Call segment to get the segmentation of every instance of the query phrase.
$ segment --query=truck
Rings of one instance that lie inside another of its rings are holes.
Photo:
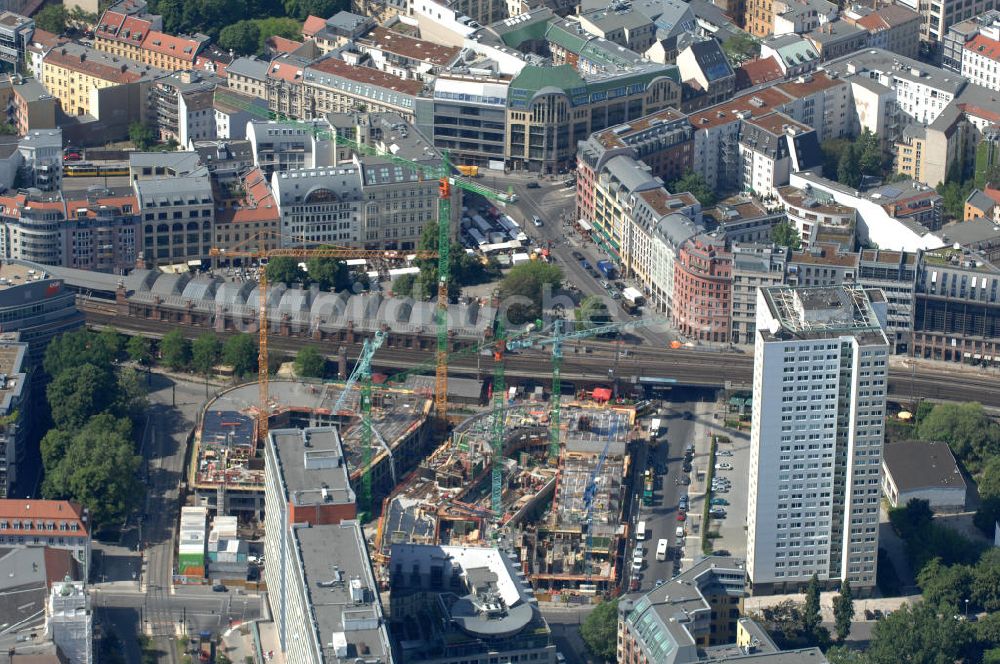
[[[207,663],[212,661],[212,651],[213,649],[212,636],[211,632],[206,631],[202,631],[199,635],[198,653],[199,657],[199,662]]]
[[[456,165],[456,170],[464,176],[469,177],[478,177],[479,173],[479,167],[474,165]]]
[[[614,265],[609,260],[601,260],[597,262],[597,269],[603,274],[606,279],[615,279],[617,276],[617,271]]]
[[[621,304],[622,308],[628,315],[633,316],[639,315],[640,311],[640,307],[633,303],[625,299],[621,299]]]
[[[622,294],[623,298],[636,306],[641,306],[644,302],[644,298],[641,292],[630,286],[623,289]]]

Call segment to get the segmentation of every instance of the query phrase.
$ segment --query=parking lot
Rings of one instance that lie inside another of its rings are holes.
[[[712,549],[716,551],[724,550],[737,557],[746,557],[746,512],[749,477],[749,436],[745,433],[737,433],[722,428],[725,406],[721,403],[700,404],[695,420],[692,441],[695,446],[691,477],[693,482],[689,488],[690,508],[683,560],[685,569],[702,555],[703,508],[705,500],[727,501],[713,506],[725,510],[725,517],[711,519],[709,528],[720,535],[713,541]],[[716,464],[726,464],[730,468],[715,470],[715,477],[724,481],[728,480],[727,486],[712,493],[708,484],[710,459],[710,441],[712,435],[727,437],[730,442],[721,442],[717,444]]]

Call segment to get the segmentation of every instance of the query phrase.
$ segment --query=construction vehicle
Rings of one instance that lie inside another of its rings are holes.
[[[455,167],[458,172],[462,175],[468,177],[479,177],[479,166],[471,165],[456,165]]]
[[[451,215],[451,196],[454,188],[480,195],[501,205],[517,202],[517,197],[511,186],[505,194],[472,181],[464,174],[457,176],[453,174],[447,152],[442,151],[442,160],[438,162],[417,162],[401,158],[386,150],[380,150],[374,146],[351,139],[333,130],[321,130],[314,128],[314,140],[334,141],[336,145],[343,146],[358,154],[366,154],[385,159],[397,165],[414,170],[421,178],[439,181],[438,228],[438,294],[436,314],[437,340],[435,382],[435,412],[440,425],[445,427],[447,419],[447,367],[448,323],[447,319],[448,285],[450,274]],[[274,120],[270,113],[264,113],[259,106],[232,96],[226,101],[258,118]]]

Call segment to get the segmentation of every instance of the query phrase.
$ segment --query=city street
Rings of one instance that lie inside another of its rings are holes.
[[[176,526],[179,513],[179,491],[188,439],[206,397],[205,383],[180,380],[154,373],[148,375],[150,405],[140,448],[144,461],[143,471],[147,491],[142,512],[124,528],[120,542],[116,544],[95,542],[93,597],[96,617],[106,628],[116,633],[131,661],[138,661],[137,626],[156,639],[164,661],[176,662],[172,643],[181,620],[187,621],[189,631],[216,630],[229,626],[230,621],[256,618],[261,610],[258,596],[212,593],[209,588],[181,588],[172,593],[173,558]]]

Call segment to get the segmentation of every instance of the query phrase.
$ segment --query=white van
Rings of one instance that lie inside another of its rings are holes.
[[[678,539],[683,539],[685,536],[685,531],[683,527],[679,525],[676,529],[675,534]]]
[[[661,561],[665,561],[667,556],[668,544],[668,540],[664,538],[659,540],[657,545],[656,552],[656,560]]]
[[[646,523],[644,520],[638,522],[636,532],[636,541],[644,541],[646,538]]]

